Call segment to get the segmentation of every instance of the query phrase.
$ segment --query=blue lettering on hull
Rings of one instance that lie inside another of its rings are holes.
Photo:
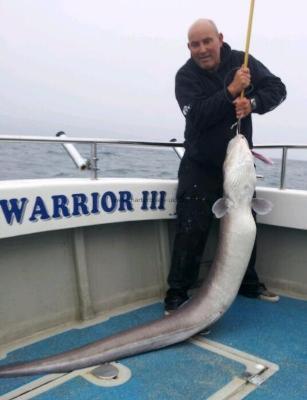
[[[19,199],[13,198],[14,199],[6,200],[0,200],[0,206],[1,208],[7,224],[12,225],[15,216],[16,221],[20,224],[22,223],[24,214],[26,209],[26,206],[28,202],[28,198],[23,198]]]
[[[29,199],[25,197],[6,199],[0,199],[0,210],[7,224],[11,225],[15,222],[22,225],[27,209],[29,217],[28,220],[34,223],[40,220],[45,221],[52,219],[59,219],[92,215],[103,213],[111,214],[117,211],[122,213],[135,211],[134,204],[140,204],[140,211],[154,211],[165,210],[166,197],[167,193],[164,191],[142,191],[142,195],[141,199],[134,200],[133,195],[131,191],[119,191],[117,194],[112,191],[107,191],[103,193],[94,192],[89,195],[82,193],[72,193],[69,197],[63,194],[56,194],[47,199],[37,195],[34,202],[30,204]]]

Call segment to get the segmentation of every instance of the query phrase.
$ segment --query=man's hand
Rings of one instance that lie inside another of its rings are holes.
[[[249,68],[245,67],[242,66],[241,68],[237,70],[232,81],[227,88],[230,93],[234,98],[238,96],[241,92],[249,86],[251,81],[251,77]]]
[[[241,119],[245,117],[251,113],[252,111],[250,99],[243,97],[242,99],[239,97],[233,101],[234,107],[235,105],[236,115],[237,119]]]

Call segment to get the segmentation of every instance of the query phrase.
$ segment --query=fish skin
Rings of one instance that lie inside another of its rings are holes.
[[[195,296],[176,311],[158,320],[130,329],[79,348],[46,358],[23,363],[0,366],[0,378],[4,378],[51,373],[62,373],[88,367],[165,347],[185,340],[217,321],[226,311],[235,299],[246,270],[254,244],[256,233],[256,227],[251,210],[251,204],[256,184],[256,176],[253,157],[246,140],[242,135],[238,134],[229,143],[224,164],[224,198],[228,208],[220,223],[219,239],[215,257],[207,277]]]

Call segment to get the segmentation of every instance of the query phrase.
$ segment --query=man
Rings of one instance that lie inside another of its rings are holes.
[[[185,153],[180,165],[178,175],[179,179],[177,193],[177,226],[170,271],[168,278],[169,289],[165,299],[165,310],[170,313],[188,300],[188,291],[195,283],[198,277],[200,262],[213,217],[211,209],[214,202],[222,196],[223,184],[222,166],[229,140],[237,133],[233,126],[239,118],[241,122],[240,133],[244,134],[252,148],[252,113],[262,114],[272,110],[286,98],[286,90],[284,84],[256,59],[249,55],[248,69],[243,67],[244,53],[232,50],[228,44],[223,42],[223,35],[219,33],[213,21],[200,19],[191,26],[188,33],[188,47],[192,56],[179,70],[176,76],[176,97],[186,121],[185,134]],[[268,291],[264,284],[260,282],[255,270],[256,250],[255,245],[240,291],[245,296],[274,301],[278,301],[279,297]],[[243,99],[239,96],[244,89],[245,93]]]

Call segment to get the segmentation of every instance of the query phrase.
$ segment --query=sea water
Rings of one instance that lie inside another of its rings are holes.
[[[79,177],[91,177],[91,171],[80,171],[74,164],[64,149],[61,144],[37,143],[12,143],[0,142],[0,180]],[[100,144],[98,148],[98,177],[123,177],[146,178],[176,179],[180,160],[172,148],[155,148],[127,146],[108,145]],[[287,163],[285,187],[291,189],[307,190],[307,162],[289,159]],[[273,167],[256,160],[257,174],[263,175],[263,179],[258,180],[258,186],[280,187],[281,165],[280,158],[275,158]],[[82,144],[76,146],[84,158],[90,158],[90,145]]]

